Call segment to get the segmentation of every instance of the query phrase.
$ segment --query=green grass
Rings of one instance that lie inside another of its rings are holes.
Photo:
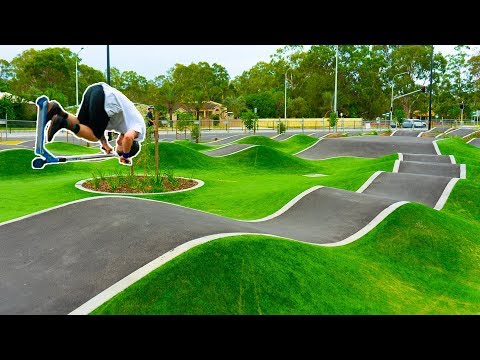
[[[359,241],[343,247],[329,248],[269,237],[247,235],[220,239],[196,247],[166,263],[96,309],[92,314],[390,314],[465,314],[478,313],[480,309],[480,240],[477,235],[480,225],[469,225],[466,231],[457,232],[467,224],[418,204],[409,204],[402,207]]]
[[[480,194],[480,148],[465,143],[465,139],[454,137],[448,139],[436,142],[442,154],[454,154],[457,164],[466,164],[466,180],[462,180],[457,183],[446,204],[442,210],[454,216],[463,219],[469,219],[475,221],[480,220],[480,202],[477,197],[472,195]]]
[[[319,161],[305,160],[265,146],[257,146],[227,157],[214,158],[176,143],[160,142],[159,146],[160,152],[160,173],[167,171],[175,176],[190,177],[204,181],[205,185],[195,190],[173,194],[148,195],[143,197],[170,202],[220,215],[241,219],[256,219],[264,217],[280,209],[284,204],[303,191],[315,185],[323,185],[355,191],[377,170],[391,171],[396,154],[376,159],[342,158]],[[43,170],[33,170],[30,165],[34,156],[32,151],[24,149],[11,151],[0,152],[0,191],[2,198],[0,205],[0,221],[5,221],[67,202],[97,195],[76,189],[74,185],[77,181],[96,176],[99,170],[106,176],[115,174],[120,171],[128,172],[130,169],[119,164],[115,158],[100,162],[71,162],[63,164],[47,165]],[[302,176],[310,173],[321,173],[329,176],[314,178]],[[70,149],[74,153],[78,153],[76,146],[71,144],[60,144]],[[142,150],[154,154],[154,144]],[[142,174],[142,167],[136,167],[136,172]],[[62,148],[63,153],[69,149]]]
[[[182,145],[191,149],[199,151],[203,151],[212,150],[217,148],[221,146],[217,145],[207,145],[202,143],[198,143],[192,142],[188,140],[175,140],[174,143]]]
[[[233,143],[246,144],[263,145],[271,148],[279,150],[288,154],[294,154],[314,144],[319,140],[310,136],[302,134],[297,134],[287,139],[282,141],[274,140],[270,138],[263,136],[251,136],[240,139]]]
[[[100,149],[97,144],[92,144],[91,147],[82,146],[82,145],[71,144],[63,142],[54,142],[46,144],[45,148],[55,155],[66,155],[64,156],[73,155],[94,154],[101,153]]]
[[[458,182],[443,210],[439,212],[420,204],[407,204],[398,209],[363,238],[347,246],[330,248],[282,239],[254,235],[224,238],[198,246],[171,260],[101,306],[93,313],[112,314],[417,314],[479,314],[480,307],[480,149],[466,144],[461,138],[438,141],[442,154],[454,154],[457,162],[467,164],[467,179]],[[214,158],[178,143],[160,143],[161,169],[171,171],[177,176],[194,177],[205,181],[205,186],[194,191],[168,195],[154,195],[150,198],[179,204],[238,219],[255,219],[271,214],[299,193],[315,185],[325,185],[354,191],[377,170],[391,171],[396,154],[375,159],[343,158],[309,161],[290,155],[295,150],[290,147],[273,147],[268,140],[263,144],[227,157]],[[42,170],[33,170],[30,165],[34,155],[30,149],[0,152],[0,221],[4,221],[66,202],[95,195],[74,188],[74,183],[99,171],[106,175],[129,170],[113,158],[103,162],[75,162],[47,166]],[[63,154],[98,152],[98,147],[86,148],[71,144],[53,143],[46,146]],[[311,173],[321,173],[328,176],[314,178],[302,176]],[[155,152],[151,145],[146,151]]]
[[[223,238],[196,247],[169,261],[99,307],[92,314],[476,314],[480,313],[480,206],[480,192],[478,166],[480,158],[480,149],[468,146],[460,139],[449,139],[437,143],[443,154],[453,154],[459,163],[467,163],[467,179],[458,182],[443,210],[439,212],[420,204],[412,203],[402,206],[361,239],[346,246],[329,248],[278,238],[248,235]]]

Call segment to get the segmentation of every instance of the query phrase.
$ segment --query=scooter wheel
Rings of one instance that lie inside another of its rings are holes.
[[[38,169],[42,168],[46,162],[45,160],[40,158],[37,158],[33,160],[32,164],[33,168]]]

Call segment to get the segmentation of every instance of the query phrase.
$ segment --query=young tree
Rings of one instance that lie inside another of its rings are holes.
[[[329,127],[335,128],[335,132],[336,130],[337,120],[337,116],[336,112],[332,112],[334,111],[330,112],[328,120],[329,124]]]
[[[179,130],[180,132],[184,131],[185,139],[186,140],[187,138],[187,130],[189,126],[193,121],[195,118],[193,114],[189,112],[181,112],[177,111],[177,125],[176,123],[177,135]]]
[[[253,129],[254,130],[254,134],[256,134],[256,128],[257,114],[250,110],[249,110],[242,113],[241,116],[242,121],[246,129],[251,130]]]

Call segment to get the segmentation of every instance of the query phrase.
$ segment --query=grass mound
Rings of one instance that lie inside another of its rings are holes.
[[[310,136],[302,134],[297,134],[285,140],[281,141],[277,141],[265,136],[251,136],[237,140],[235,143],[261,145],[269,147],[285,152],[289,154],[293,154],[298,152],[310,146],[318,140]]]
[[[468,224],[466,231],[458,231],[466,227],[466,222],[418,204],[409,204],[400,208],[377,227],[360,240],[344,247],[330,248],[262,236],[245,235],[220,239],[196,247],[171,260],[96,309],[93,314],[392,314],[467,314],[478,313],[480,309],[480,265],[478,261],[480,254],[480,240],[476,234],[480,229],[479,224]]]

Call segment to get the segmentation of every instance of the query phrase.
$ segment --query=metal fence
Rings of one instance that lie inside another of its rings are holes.
[[[272,130],[278,132],[280,124],[284,124],[287,132],[290,130],[295,132],[320,131],[334,131],[339,132],[348,130],[371,131],[383,131],[391,129],[390,121],[386,119],[378,120],[368,120],[360,118],[339,118],[335,128],[329,127],[329,123],[327,118],[311,118],[287,119],[278,118],[274,119],[257,119],[256,124],[256,130]],[[0,140],[8,139],[9,136],[15,137],[19,137],[23,136],[28,137],[35,136],[36,126],[36,121],[26,120],[14,120],[0,119]],[[229,132],[231,130],[240,130],[245,131],[246,129],[241,119],[216,120],[208,119],[203,119],[199,120],[191,120],[187,121],[187,131],[194,125],[200,125],[201,131],[212,130]],[[461,121],[458,119],[433,119],[430,127],[447,127],[478,126],[480,123],[478,119],[468,119]],[[180,131],[177,126],[177,120],[159,120],[159,131],[162,133],[173,133],[182,132],[185,130]],[[80,142],[75,136],[66,134],[67,141]],[[428,124],[428,119],[423,121]]]
[[[28,120],[20,120],[0,119],[0,140],[4,139],[8,139],[9,135],[19,136],[20,135],[30,136],[35,135],[36,127],[36,121]]]
[[[36,121],[28,120],[20,120],[0,119],[0,141],[5,141],[9,139],[22,138],[31,138],[36,136]],[[74,144],[91,146],[88,142],[77,137],[65,130],[61,130],[62,134],[58,138],[59,140]]]
[[[339,118],[335,128],[329,127],[329,123],[327,118],[320,118],[312,119],[308,118],[300,119],[285,119],[258,119],[256,122],[256,129],[265,130],[273,130],[278,132],[279,127],[281,123],[285,125],[286,131],[290,130],[298,132],[298,130],[307,131],[335,131],[354,130],[365,131],[372,130],[381,131],[391,129],[390,121],[385,119],[379,120],[368,120],[360,118]],[[244,122],[240,119],[216,120],[202,119],[200,120],[189,120],[187,122],[189,129],[193,124],[200,125],[201,130],[221,130],[228,131],[232,129],[245,131]],[[433,119],[431,126],[454,127],[478,125],[478,120],[465,120],[461,122],[457,119]],[[177,120],[161,120],[159,123],[159,130],[168,132],[177,130]],[[428,120],[421,120],[426,122],[428,127]]]

